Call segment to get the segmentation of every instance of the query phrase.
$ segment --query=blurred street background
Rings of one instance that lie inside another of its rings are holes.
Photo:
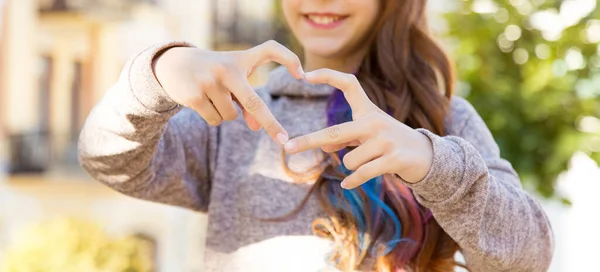
[[[189,41],[201,48],[224,50],[244,49],[272,39],[291,46],[293,42],[280,19],[279,0],[0,0],[0,272],[59,271],[202,271],[205,216],[181,209],[128,198],[112,191],[91,179],[78,166],[76,152],[77,136],[89,111],[116,80],[124,64],[130,56],[156,42],[175,40]],[[554,227],[556,248],[551,271],[590,271],[595,269],[600,237],[600,167],[600,2],[596,0],[429,0],[431,27],[456,64],[457,80],[456,93],[472,102],[492,131],[501,148],[503,156],[511,161],[521,176],[525,187],[542,202]],[[264,84],[269,66],[256,72],[250,81],[256,85]]]

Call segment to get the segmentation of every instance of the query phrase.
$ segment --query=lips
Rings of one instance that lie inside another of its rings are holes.
[[[314,13],[310,13],[304,15],[308,23],[314,27],[319,28],[332,28],[337,26],[341,24],[341,22],[347,18],[348,16],[341,15],[335,14],[326,14],[320,13],[322,14]]]

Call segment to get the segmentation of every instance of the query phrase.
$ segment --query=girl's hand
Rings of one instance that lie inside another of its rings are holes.
[[[352,189],[373,178],[385,174],[397,174],[405,181],[413,183],[420,181],[426,176],[431,167],[433,156],[432,144],[426,136],[391,117],[371,102],[354,75],[327,69],[321,69],[306,73],[305,78],[308,82],[315,84],[328,84],[341,90],[352,109],[353,121],[337,125],[290,140],[284,146],[287,153],[296,153],[319,147],[326,152],[335,152],[349,146],[358,146],[343,157],[343,161],[347,169],[356,170],[341,183],[343,188]]]
[[[217,52],[194,48],[178,47],[169,49],[154,61],[153,66],[155,75],[169,97],[177,103],[195,110],[212,126],[217,126],[224,120],[233,120],[238,116],[234,101],[238,103],[243,110],[244,118],[250,129],[257,130],[263,127],[272,138],[283,145],[288,139],[288,134],[270,111],[264,102],[255,92],[247,79],[259,65],[274,61],[283,65],[298,79],[304,76],[299,58],[291,51],[275,41],[269,41],[251,49],[240,51]]]

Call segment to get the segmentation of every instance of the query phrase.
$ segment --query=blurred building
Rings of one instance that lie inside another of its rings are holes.
[[[90,179],[77,165],[76,144],[78,134],[89,111],[116,80],[124,64],[132,54],[154,43],[169,40],[186,40],[202,48],[243,49],[268,39],[272,0],[255,1],[177,0],[5,0],[0,2],[2,9],[0,20],[0,222],[0,263],[4,252],[18,231],[31,224],[49,218],[73,216],[99,222],[115,235],[136,234],[153,239],[157,247],[157,264],[160,271],[201,271],[205,216],[179,209],[132,199],[114,192]],[[265,70],[260,70],[252,80],[256,83],[264,81]]]

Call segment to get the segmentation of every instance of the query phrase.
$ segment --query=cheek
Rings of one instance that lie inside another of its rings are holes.
[[[347,50],[356,50],[367,46],[365,41],[373,29],[379,14],[379,0],[351,0],[347,2],[348,6],[352,6],[352,21],[348,28],[344,29],[343,33],[341,33],[339,42],[340,50],[346,51]]]
[[[361,0],[355,0],[351,2],[353,3],[355,8],[354,11],[354,15],[356,18],[357,28],[360,28],[361,33],[355,33],[360,36],[366,35],[369,30],[372,29],[378,17],[379,13],[380,1],[378,0],[367,0],[369,1]]]
[[[281,3],[282,10],[285,20],[287,24],[290,28],[294,29],[297,27],[298,21],[298,16],[300,8],[301,0],[282,0],[282,5]]]

